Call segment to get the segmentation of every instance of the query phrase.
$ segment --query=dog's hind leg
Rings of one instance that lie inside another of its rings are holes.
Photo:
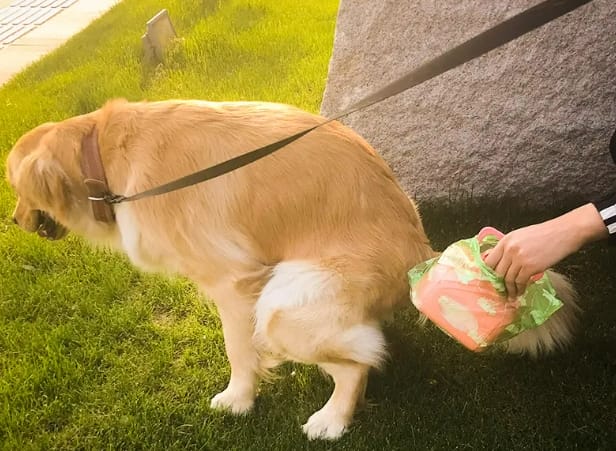
[[[351,362],[347,363],[320,363],[320,367],[332,376],[335,385],[333,393],[325,405],[311,416],[303,427],[304,431],[309,439],[337,439],[343,434],[351,422],[357,406],[363,402],[370,367],[366,365]]]
[[[256,326],[256,337],[263,346],[286,359],[318,365],[334,378],[335,387],[332,396],[322,409],[312,415],[303,428],[309,438],[338,439],[350,425],[357,404],[362,403],[370,367],[378,367],[385,356],[385,341],[378,324],[365,318],[361,300],[350,298],[344,278],[334,271],[310,262],[286,262],[278,265],[273,272],[273,276],[265,286],[257,303],[255,312]]]
[[[224,409],[236,414],[241,414],[250,410],[253,406],[259,379],[260,359],[257,351],[253,343],[254,324],[253,320],[254,304],[251,300],[244,299],[233,290],[208,290],[208,294],[213,295],[222,324],[226,352],[231,368],[231,375],[229,383],[226,389],[212,398],[211,403],[211,408]]]

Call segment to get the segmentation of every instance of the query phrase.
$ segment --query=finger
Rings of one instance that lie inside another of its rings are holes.
[[[514,299],[524,294],[527,285],[525,283],[521,283],[516,280],[515,282],[516,292]]]
[[[496,266],[495,271],[498,275],[504,279],[506,291],[508,296],[511,297],[513,292],[515,292],[515,284],[512,284],[510,280],[507,279],[507,275],[509,274],[511,264],[511,260],[508,255],[504,255],[500,260]]]
[[[501,259],[496,267],[495,272],[499,275],[504,279],[508,297],[511,299],[515,299],[517,295],[517,289],[515,281],[520,271],[521,267],[515,264],[509,254],[505,254]]]
[[[503,255],[503,246],[500,241],[494,248],[490,250],[487,256],[484,261],[485,261],[486,265],[494,269],[495,269],[497,265],[500,261]]]
[[[518,274],[516,278],[516,283],[518,290],[519,295],[523,294],[531,281],[530,279],[532,275],[532,274],[522,268]]]
[[[526,289],[526,285],[522,284],[518,284],[517,282],[515,283],[516,287],[516,292],[515,296],[510,298],[510,300],[514,300],[523,295]]]
[[[504,254],[499,258],[498,262],[495,267],[494,270],[498,275],[504,278],[508,272],[512,262],[510,255]]]
[[[505,277],[505,281],[507,289],[509,299],[514,300],[524,291],[520,291],[521,287],[517,284],[517,279],[521,268],[512,264],[509,268]]]

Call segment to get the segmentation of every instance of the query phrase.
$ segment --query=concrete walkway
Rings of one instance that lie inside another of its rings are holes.
[[[82,30],[92,21],[101,15],[120,0],[0,0],[0,86],[6,82],[16,74],[44,55],[60,46],[72,36]]]

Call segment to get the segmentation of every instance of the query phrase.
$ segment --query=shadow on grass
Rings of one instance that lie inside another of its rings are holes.
[[[371,374],[367,393],[369,405],[358,413],[349,433],[336,442],[309,442],[303,437],[299,426],[326,402],[333,385],[313,367],[285,364],[279,371],[280,378],[272,384],[264,384],[253,415],[241,420],[225,418],[225,426],[246,436],[258,435],[254,442],[241,445],[246,449],[370,450],[502,450],[610,450],[616,441],[613,419],[616,413],[616,308],[612,294],[615,286],[613,274],[616,250],[602,244],[596,244],[567,259],[556,269],[570,276],[582,296],[583,316],[574,343],[566,350],[535,360],[523,356],[507,355],[495,351],[476,354],[468,351],[429,323],[423,328],[416,324],[417,314],[412,305],[400,311],[385,330],[392,357],[382,371]],[[489,224],[507,230],[551,217],[576,205],[576,200],[562,203],[562,211],[531,210],[529,206],[513,201],[500,202],[467,198],[457,202],[444,202],[421,205],[426,228],[436,248],[442,249],[455,240],[472,236],[483,226]],[[231,437],[211,442],[214,448],[232,447],[236,443]]]
[[[616,411],[616,306],[614,302],[616,249],[603,242],[588,247],[560,263],[556,269],[571,278],[580,295],[583,312],[574,343],[566,350],[537,360],[493,352],[474,354],[456,343],[430,323],[424,328],[415,325],[417,316],[412,308],[402,311],[386,330],[391,347],[391,362],[383,376],[374,375],[368,394],[377,400],[382,415],[390,419],[379,424],[398,424],[401,429],[384,426],[394,449],[405,441],[419,449],[610,449],[616,437],[612,422]],[[491,225],[506,231],[552,217],[582,203],[575,199],[562,202],[560,209],[539,210],[517,200],[483,200],[468,197],[451,201],[421,205],[423,221],[434,247],[440,250],[456,240],[473,236],[482,226]],[[362,420],[371,425],[370,413],[359,415]]]

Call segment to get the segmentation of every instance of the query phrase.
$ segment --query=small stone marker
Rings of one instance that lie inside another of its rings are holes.
[[[167,10],[163,9],[153,17],[146,23],[146,32],[142,37],[142,42],[144,50],[144,57],[148,62],[161,61],[163,57],[165,49],[170,42],[174,40],[177,36]]]

